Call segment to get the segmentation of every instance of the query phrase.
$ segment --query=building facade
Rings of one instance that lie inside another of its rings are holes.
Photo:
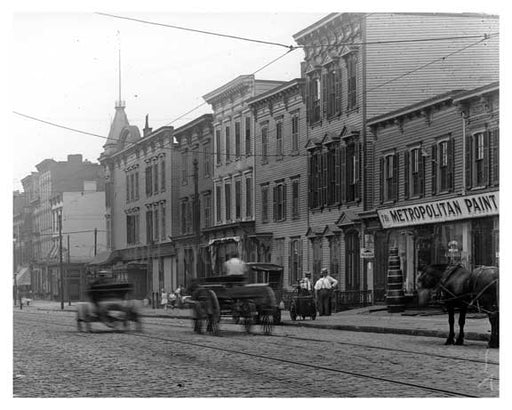
[[[283,286],[289,288],[302,278],[307,254],[302,250],[307,249],[306,237],[308,213],[307,204],[304,200],[307,196],[307,152],[305,148],[307,140],[305,106],[303,98],[304,79],[295,79],[252,98],[248,102],[254,116],[255,132],[255,160],[254,164],[255,200],[255,232],[254,237],[257,247],[256,253],[257,261],[270,262],[283,266],[284,270]]]
[[[376,222],[374,207],[374,177],[379,171],[374,162],[376,140],[367,127],[369,119],[393,110],[416,103],[454,89],[473,89],[498,79],[499,65],[498,39],[495,34],[498,30],[498,20],[495,16],[415,13],[333,13],[295,35],[295,41],[304,48],[305,58],[302,69],[305,82],[306,107],[308,126],[309,176],[309,255],[308,268],[313,270],[314,279],[318,277],[321,267],[330,267],[331,272],[339,281],[340,291],[359,292],[361,298],[369,297],[373,279],[374,256],[372,231]],[[461,34],[481,37],[452,40]],[[424,42],[426,32],[431,41]]]
[[[213,114],[214,144],[213,185],[213,223],[211,228],[204,229],[203,232],[208,241],[212,264],[212,269],[217,275],[222,272],[223,263],[235,250],[246,261],[257,260],[257,245],[253,237],[255,233],[254,206],[254,151],[254,119],[247,100],[282,84],[282,81],[256,80],[254,75],[242,75],[204,96],[205,101],[212,106]]]
[[[174,158],[173,127],[162,127],[154,131],[149,127],[147,116],[142,138],[137,127],[129,124],[124,108],[124,102],[118,101],[116,105],[116,112],[100,161],[105,169],[105,179],[106,191],[105,210],[108,254],[99,261],[94,262],[103,266],[110,267],[117,278],[126,280],[134,284],[134,298],[148,298],[154,301],[162,288],[173,288],[177,286],[176,251],[171,239],[174,225],[176,222],[177,186],[171,182],[179,168],[179,157]]]
[[[416,273],[425,265],[443,263],[460,262],[471,270],[480,265],[499,265],[499,107],[498,82],[468,92],[449,92],[417,104],[371,119],[368,123],[375,138],[375,163],[379,170],[374,176],[374,203],[382,228],[369,232],[375,242],[375,264],[369,285],[378,294],[385,292],[387,251],[392,247],[398,247],[406,294],[413,294],[416,289]]]
[[[31,279],[34,296],[49,299],[61,299],[61,253],[65,282],[63,287],[66,299],[77,300],[84,296],[85,271],[88,258],[93,256],[94,246],[105,246],[104,210],[102,206],[105,196],[103,168],[98,164],[83,160],[81,154],[68,155],[67,161],[44,160],[36,166],[38,172],[24,178],[22,182],[29,202],[32,232],[31,248]]]
[[[179,174],[175,175],[173,181],[178,187],[179,192],[177,213],[179,214],[179,223],[174,225],[173,240],[177,251],[178,284],[187,286],[191,279],[211,276],[211,260],[208,248],[208,240],[203,236],[202,231],[211,227],[213,223],[213,118],[211,114],[204,114],[196,119],[176,129],[174,135],[176,142],[177,155],[181,157]]]

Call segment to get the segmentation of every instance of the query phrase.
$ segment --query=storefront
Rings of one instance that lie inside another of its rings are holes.
[[[412,293],[416,287],[416,274],[424,265],[460,262],[469,270],[481,265],[499,266],[499,191],[480,194],[453,198],[441,201],[435,201],[378,210],[378,215],[384,231],[374,239],[376,248],[388,250],[392,247],[398,247],[404,281],[405,293]],[[384,252],[376,256],[378,265],[386,266],[388,253]]]

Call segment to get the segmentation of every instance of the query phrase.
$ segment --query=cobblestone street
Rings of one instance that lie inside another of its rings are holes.
[[[441,338],[292,327],[275,327],[273,336],[264,336],[257,326],[249,336],[237,325],[222,323],[220,336],[197,335],[192,332],[190,321],[185,319],[144,318],[144,333],[115,333],[101,324],[93,324],[93,333],[78,333],[73,312],[23,310],[14,312],[13,390],[16,397],[444,397],[462,395],[496,398],[499,394],[499,350],[487,350],[485,342],[467,341],[465,346],[444,346]]]

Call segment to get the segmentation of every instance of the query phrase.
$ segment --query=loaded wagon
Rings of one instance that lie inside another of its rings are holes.
[[[253,325],[260,324],[263,331],[267,335],[271,334],[274,323],[274,319],[280,312],[273,289],[266,284],[256,283],[249,283],[246,275],[232,275],[204,278],[197,282],[192,293],[193,311],[193,325],[195,333],[201,333],[205,330],[212,334],[217,334],[219,330],[219,324],[221,317],[228,317],[243,326],[247,332],[251,332]]]

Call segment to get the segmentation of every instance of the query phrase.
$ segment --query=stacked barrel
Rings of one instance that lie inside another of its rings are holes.
[[[387,293],[386,300],[388,312],[393,313],[405,311],[403,285],[403,279],[402,272],[400,268],[400,259],[398,255],[398,248],[394,247],[389,250],[387,283]]]

